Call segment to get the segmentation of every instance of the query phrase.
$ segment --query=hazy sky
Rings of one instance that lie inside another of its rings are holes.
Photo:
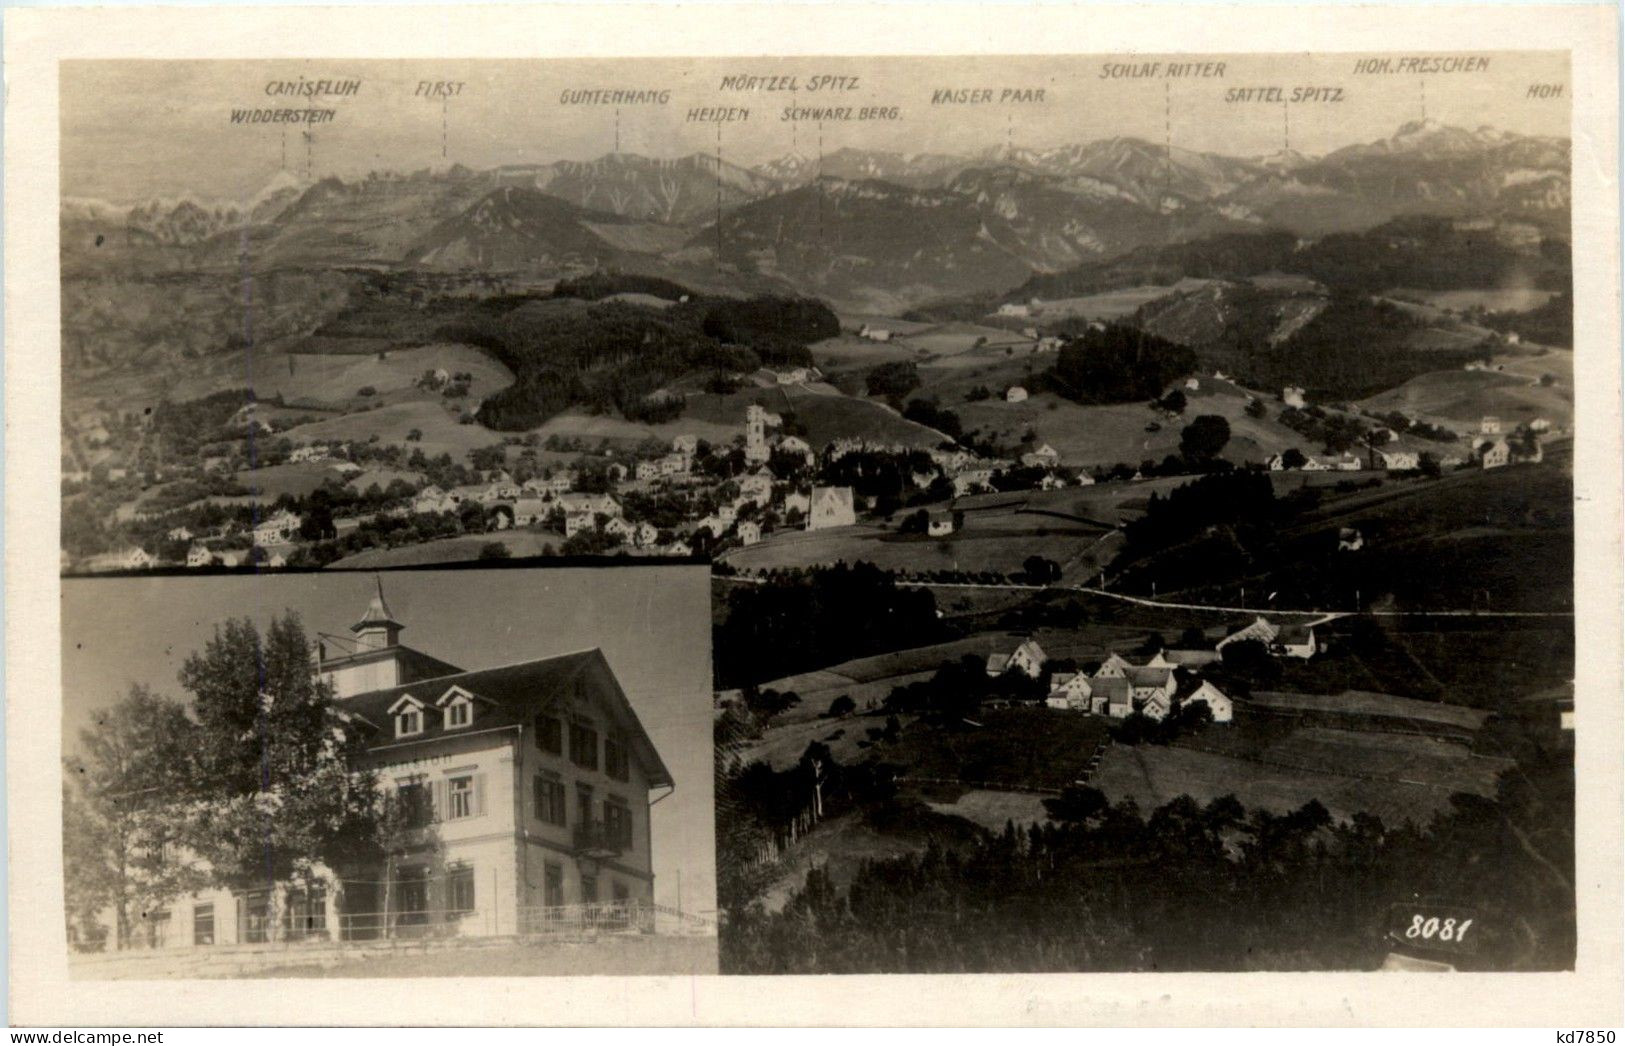
[[[64,194],[126,202],[191,194],[212,199],[249,199],[283,170],[355,177],[373,169],[402,171],[460,163],[475,167],[600,157],[617,149],[664,158],[719,149],[718,124],[686,121],[690,108],[749,107],[749,121],[719,125],[723,160],[748,166],[793,152],[813,156],[847,146],[909,152],[969,152],[1005,144],[1036,148],[1128,134],[1195,150],[1259,156],[1289,146],[1310,155],[1389,136],[1404,122],[1425,116],[1449,124],[1561,136],[1569,135],[1567,55],[1559,52],[1488,52],[1486,68],[1473,72],[1353,74],[1363,57],[1406,58],[1398,54],[1198,56],[1225,65],[1222,78],[1167,77],[1167,65],[1193,56],[932,57],[379,61],[75,61],[61,63],[62,189]],[[337,111],[333,121],[312,127],[308,144],[300,125],[231,124],[233,108],[303,107],[309,103]],[[1339,86],[1342,102],[1293,104],[1225,100],[1231,88]],[[898,120],[785,121],[781,111],[789,106],[898,107]],[[319,101],[266,93],[268,83],[361,80],[354,95]],[[564,91],[670,91],[665,104],[563,104]],[[723,91],[723,76],[797,77],[798,91]],[[932,105],[932,91],[991,88],[995,101],[973,105]],[[1102,77],[1105,65],[1142,66],[1161,63],[1153,77]],[[461,82],[460,93],[446,101],[419,93],[424,82]],[[855,89],[810,91],[813,77],[857,77]],[[1045,91],[1043,103],[999,103],[1005,88]],[[1565,85],[1556,99],[1528,97],[1535,82]]]
[[[471,671],[599,646],[677,783],[676,791],[651,809],[657,902],[674,904],[680,866],[684,908],[712,910],[715,896],[708,575],[704,566],[385,572],[385,597],[395,617],[407,626],[400,641]],[[261,628],[287,608],[299,612],[308,635],[319,631],[347,635],[374,592],[372,573],[327,573],[245,576],[63,579],[63,743],[71,750],[94,708],[116,701],[135,682],[173,698],[186,698],[176,679],[183,661],[209,639],[217,622],[246,615]]]

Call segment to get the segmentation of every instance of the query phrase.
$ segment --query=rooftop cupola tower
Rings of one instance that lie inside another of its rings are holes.
[[[398,636],[405,626],[394,619],[385,601],[380,577],[375,575],[375,593],[363,617],[350,627],[356,638],[358,651],[390,648],[398,645]]]

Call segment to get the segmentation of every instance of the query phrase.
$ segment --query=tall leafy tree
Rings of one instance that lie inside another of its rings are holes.
[[[184,840],[184,799],[195,776],[196,727],[181,704],[158,696],[143,687],[132,687],[125,697],[97,713],[91,726],[79,732],[79,752],[65,761],[68,782],[64,790],[64,863],[66,908],[85,933],[92,936],[94,913],[112,910],[117,944],[129,942],[147,916],[178,896],[202,884],[204,872],[186,855]]]
[[[193,697],[197,722],[197,779],[190,845],[209,862],[219,883],[232,887],[267,886],[294,881],[311,882],[321,866],[336,869],[379,858],[392,830],[392,814],[377,788],[375,773],[358,768],[364,745],[363,724],[334,703],[330,689],[314,675],[309,643],[297,616],[291,612],[273,621],[262,636],[247,619],[225,622],[201,651],[186,659],[179,678]]]

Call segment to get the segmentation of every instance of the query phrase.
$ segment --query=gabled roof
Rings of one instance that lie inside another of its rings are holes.
[[[1134,687],[1156,686],[1161,687],[1167,683],[1173,671],[1172,667],[1162,666],[1131,666],[1125,669],[1124,678]]]
[[[588,682],[614,724],[624,732],[634,756],[654,786],[672,786],[673,780],[600,650],[595,649],[478,671],[463,672],[357,695],[342,700],[342,707],[371,724],[386,723],[390,708],[408,694],[443,694],[457,686],[486,706],[471,726],[447,730],[438,717],[426,717],[425,729],[405,742],[418,746],[442,738],[461,738],[492,728],[530,726],[534,715],[552,706],[554,699],[572,691],[578,679]],[[368,747],[375,752],[398,743],[387,733],[373,737]]]
[[[1131,693],[1131,688],[1128,680],[1119,676],[1091,680],[1091,688],[1092,696],[1097,698],[1104,697],[1111,703],[1125,703],[1129,700]]]

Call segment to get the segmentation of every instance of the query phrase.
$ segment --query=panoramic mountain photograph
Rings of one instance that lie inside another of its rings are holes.
[[[1573,968],[1575,962],[1573,460],[1575,397],[1569,69],[1564,52],[831,58],[63,63],[61,164],[62,572],[66,575],[391,568],[551,557],[710,563],[718,935],[723,973]]]

